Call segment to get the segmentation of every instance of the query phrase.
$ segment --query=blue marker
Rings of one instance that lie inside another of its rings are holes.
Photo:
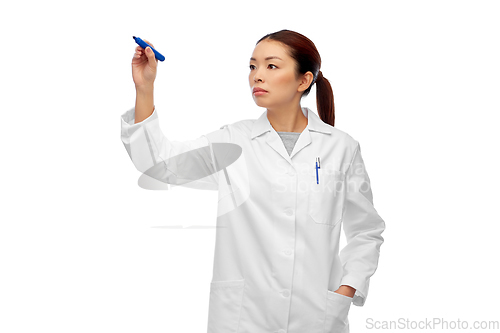
[[[145,50],[148,46],[151,47],[151,48],[155,55],[156,59],[163,61],[165,60],[165,57],[157,51],[150,45],[143,41],[141,38],[133,36],[135,42]]]
[[[316,172],[317,184],[319,184],[319,179],[318,170],[320,167],[320,159],[321,158],[317,157],[316,162]]]

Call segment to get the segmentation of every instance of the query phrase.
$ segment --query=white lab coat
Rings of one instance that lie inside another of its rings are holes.
[[[266,109],[258,119],[240,120],[193,140],[181,142],[169,140],[161,131],[156,110],[146,119],[134,125],[135,108],[128,110],[121,117],[121,138],[134,165],[141,172],[176,155],[202,147],[214,147],[213,143],[234,143],[242,148],[241,156],[225,170],[191,182],[187,186],[200,189],[218,190],[219,199],[213,274],[210,288],[208,333],[349,333],[348,313],[351,305],[363,306],[368,294],[370,278],[377,268],[385,223],[374,208],[370,181],[364,166],[359,143],[348,134],[325,123],[306,106],[301,110],[309,121],[289,156],[281,139],[268,120]],[[216,165],[213,152],[191,161],[203,167]],[[334,292],[340,285],[349,285],[356,289],[354,297],[348,297]],[[339,252],[341,224],[346,235],[347,245]],[[319,184],[317,184],[316,157],[320,157]]]

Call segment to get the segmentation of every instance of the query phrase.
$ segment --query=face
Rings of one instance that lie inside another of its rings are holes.
[[[257,44],[252,54],[249,67],[250,71],[249,76],[249,82],[252,96],[256,104],[261,107],[272,108],[278,108],[283,105],[294,103],[294,99],[298,104],[303,91],[307,89],[311,81],[302,76],[298,78],[295,77],[295,70],[296,64],[295,60],[288,55],[284,45],[278,42],[270,40],[263,40]],[[264,93],[254,93],[253,89],[257,87],[268,91]]]

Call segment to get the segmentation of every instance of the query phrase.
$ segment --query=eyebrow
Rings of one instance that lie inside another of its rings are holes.
[[[266,57],[265,60],[276,59],[282,60],[282,59],[276,56],[268,56],[270,57]],[[256,59],[252,57],[251,56],[250,60],[256,61]]]

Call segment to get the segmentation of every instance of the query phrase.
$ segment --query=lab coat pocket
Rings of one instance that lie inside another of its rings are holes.
[[[333,227],[337,225],[342,219],[345,197],[345,173],[337,170],[330,170],[326,168],[324,170],[320,169],[318,171],[319,185],[317,182],[316,174],[314,174],[314,178],[311,182],[309,189],[309,215],[317,224],[324,224]]]
[[[327,291],[327,300],[325,321],[324,330],[325,333],[335,332],[336,333],[345,333],[349,332],[348,314],[351,304],[353,298],[328,290]]]
[[[208,317],[208,333],[236,333],[239,324],[245,280],[241,279],[241,280],[212,281],[210,288],[209,312]]]

